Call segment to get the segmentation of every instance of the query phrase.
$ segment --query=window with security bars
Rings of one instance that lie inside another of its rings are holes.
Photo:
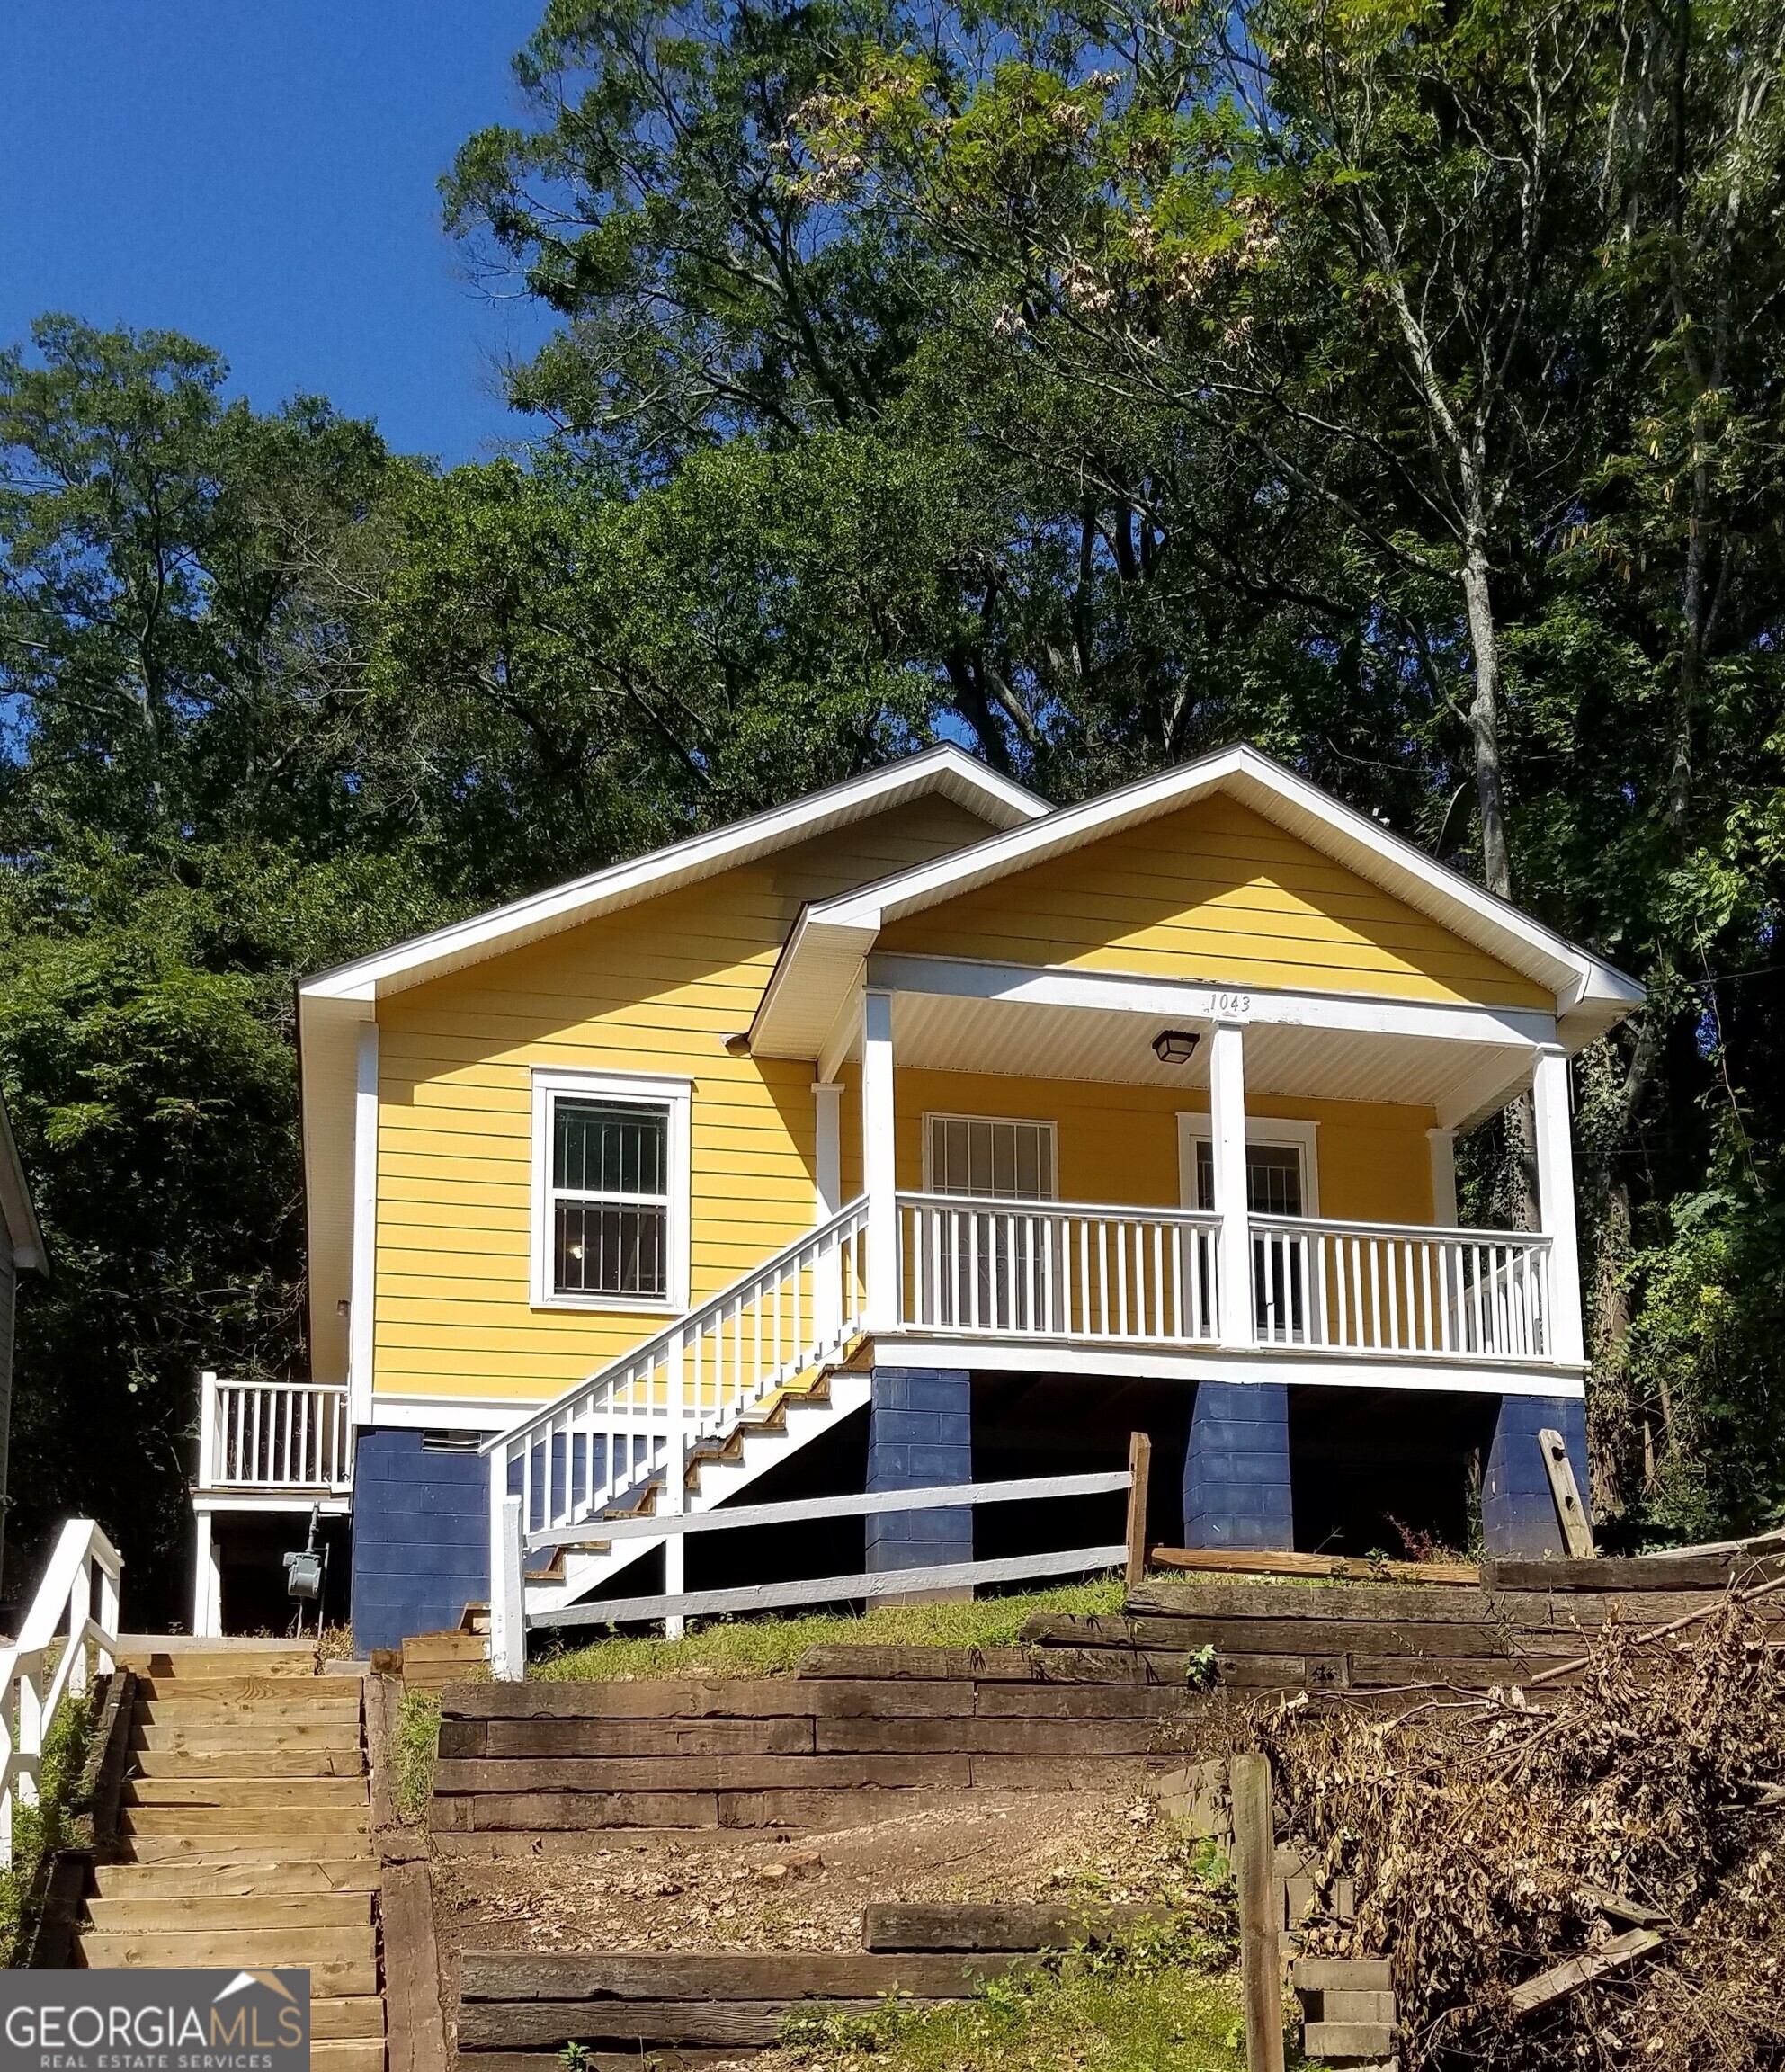
[[[933,1114],[927,1118],[929,1189],[934,1192],[1018,1200],[1047,1201],[1056,1198],[1053,1126],[1044,1122]]]
[[[1246,1153],[1247,1211],[1254,1215],[1299,1217],[1303,1212],[1302,1162],[1300,1149],[1295,1145],[1248,1143]],[[1215,1209],[1212,1147],[1206,1138],[1198,1141],[1196,1152],[1198,1205],[1201,1210]]]
[[[668,1294],[669,1237],[670,1113],[667,1105],[559,1095],[553,1099],[550,1179],[553,1289],[557,1294],[664,1299]]]

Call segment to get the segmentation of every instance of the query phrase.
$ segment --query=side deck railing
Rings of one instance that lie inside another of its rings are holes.
[[[85,1694],[92,1674],[109,1675],[114,1670],[120,1621],[120,1556],[94,1520],[75,1519],[65,1523],[37,1592],[24,1615],[16,1643],[0,1652],[0,1867],[12,1862],[15,1808],[37,1804],[44,1740],[64,1700]]]
[[[1550,1356],[1549,1238],[1531,1233],[1426,1228],[1299,1219],[1252,1219],[1255,1335],[1261,1344],[1305,1350],[1398,1355],[1535,1361]]]
[[[203,1491],[281,1491],[340,1494],[351,1489],[353,1435],[346,1388],[343,1385],[230,1380],[207,1371],[201,1377],[198,1487]]]

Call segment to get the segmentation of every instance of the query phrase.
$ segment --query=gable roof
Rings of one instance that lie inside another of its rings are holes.
[[[927,798],[946,798],[996,828],[1010,828],[1047,814],[1047,803],[951,745],[942,745],[774,808],[517,900],[313,977],[299,987],[298,1014],[308,1234],[311,1361],[317,1380],[340,1380],[345,1371],[347,1329],[341,1307],[350,1297],[354,1206],[353,1133],[360,1028],[376,1019],[378,1001],[880,813]]]
[[[924,796],[941,796],[961,805],[997,828],[1016,827],[1049,813],[1045,801],[950,745],[942,745],[773,808],[536,893],[314,977],[300,987],[300,1000],[373,1001],[763,856],[870,815],[886,812]]]
[[[1247,745],[1237,745],[991,836],[983,842],[805,909],[789,939],[752,1023],[751,1047],[769,1056],[817,1057],[883,927],[1219,792],[1235,799],[1351,871],[1541,986],[1556,998],[1558,1031],[1571,1049],[1593,1040],[1640,1003],[1644,993],[1638,982]]]
[[[0,1232],[9,1247],[14,1265],[21,1270],[48,1273],[48,1255],[4,1101],[0,1098]]]

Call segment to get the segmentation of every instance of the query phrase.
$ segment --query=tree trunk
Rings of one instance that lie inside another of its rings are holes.
[[[1497,631],[1492,602],[1485,530],[1472,520],[1464,551],[1461,576],[1473,656],[1475,691],[1468,715],[1481,829],[1484,879],[1488,889],[1505,900],[1513,898],[1513,880],[1505,821],[1504,787],[1499,734],[1502,693]]]

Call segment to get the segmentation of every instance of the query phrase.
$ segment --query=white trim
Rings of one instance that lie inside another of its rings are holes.
[[[869,982],[892,992],[1142,1014],[1212,1025],[1218,1020],[1499,1046],[1523,1051],[1557,1040],[1555,1016],[1545,1011],[1416,1000],[1399,996],[1318,993],[1290,988],[1220,987],[1121,973],[1011,964],[938,955],[875,952],[868,963]]]
[[[1019,1341],[908,1333],[875,1335],[871,1353],[876,1367],[910,1368],[947,1367],[974,1371],[1153,1379],[1189,1383],[1198,1380],[1283,1383],[1298,1387],[1361,1387],[1486,1395],[1509,1394],[1579,1399],[1585,1394],[1580,1366],[1510,1363],[1495,1354],[1473,1364],[1400,1355],[1391,1360],[1329,1349],[1304,1356],[1285,1357],[1272,1349],[1247,1350],[1199,1345],[1173,1350],[1123,1344],[1092,1348],[1025,1335]]]
[[[835,826],[933,792],[951,798],[989,821],[1008,826],[1047,815],[1047,803],[948,743],[774,808],[513,902],[312,978],[299,988],[300,999],[376,999],[513,947],[709,876],[751,857],[772,852]]]
[[[1049,1139],[1049,1158],[1052,1192],[1042,1196],[1009,1196],[1013,1202],[1029,1200],[1051,1203],[1059,1201],[1059,1182],[1058,1122],[1045,1118],[924,1110],[922,1118],[922,1160],[923,1191],[925,1194],[940,1194],[960,1192],[942,1189],[934,1179],[932,1123],[955,1121],[1038,1129]]]
[[[1584,1356],[1573,1163],[1568,1060],[1559,1047],[1548,1047],[1538,1054],[1532,1085],[1535,1148],[1541,1229],[1551,1238],[1550,1293],[1556,1353],[1560,1360],[1578,1362]]]
[[[865,1248],[867,1270],[867,1327],[896,1324],[900,1304],[898,1223],[897,1195],[895,1079],[891,1002],[886,993],[870,990],[863,995],[861,1086],[863,1192],[868,1202]]]
[[[1246,1145],[1294,1145],[1301,1154],[1304,1217],[1319,1218],[1318,1122],[1248,1113],[1245,1125]],[[1212,1139],[1211,1117],[1208,1112],[1177,1112],[1180,1208],[1197,1210],[1196,1145]]]
[[[692,1169],[691,1127],[692,1081],[683,1078],[558,1067],[535,1067],[532,1070],[532,1197],[530,1243],[531,1305],[533,1308],[659,1316],[681,1314],[689,1304]],[[552,1104],[559,1097],[607,1100],[668,1109],[665,1295],[662,1298],[558,1292],[552,1284]]]
[[[814,1083],[815,1119],[815,1221],[823,1223],[836,1214],[843,1206],[841,1182],[841,1104],[843,1088],[834,1081],[818,1080]]]
[[[370,1423],[374,1389],[376,1297],[378,1160],[379,1116],[379,1030],[375,1019],[361,1023],[357,1038],[354,1106],[353,1193],[351,1235],[351,1282],[348,1337],[350,1421],[355,1424]]]
[[[193,1513],[201,1521],[235,1514],[293,1514],[303,1517],[318,1509],[323,1517],[343,1517],[352,1515],[352,1498],[344,1495],[318,1496],[316,1492],[232,1493],[194,1491],[191,1498]]]
[[[532,1416],[556,1397],[479,1397],[379,1391],[374,1399],[372,1424],[375,1428],[465,1431],[494,1435]]]

